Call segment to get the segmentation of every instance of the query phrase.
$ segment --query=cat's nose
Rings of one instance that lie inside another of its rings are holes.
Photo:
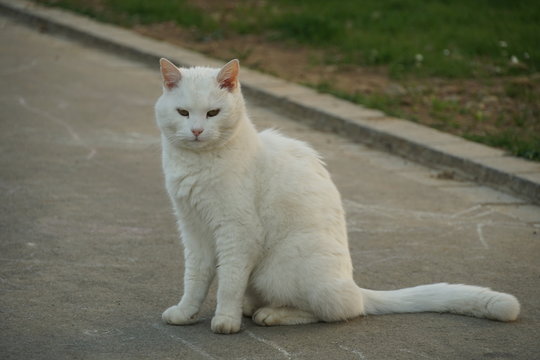
[[[205,130],[203,129],[191,129],[191,131],[196,137],[200,136],[200,134]]]

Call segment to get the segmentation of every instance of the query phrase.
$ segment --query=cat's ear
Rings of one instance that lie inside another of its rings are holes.
[[[165,58],[160,58],[160,68],[162,76],[164,86],[169,90],[177,86],[181,78],[181,74],[179,69],[173,64]]]
[[[217,81],[220,87],[226,89],[231,92],[238,86],[239,62],[237,59],[234,59],[229,62],[223,66],[217,76]]]

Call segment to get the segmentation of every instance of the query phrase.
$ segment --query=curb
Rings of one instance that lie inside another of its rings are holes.
[[[328,95],[318,93],[314,90],[244,68],[242,72],[242,87],[245,94],[251,100],[282,112],[319,130],[335,132],[353,141],[362,143],[376,149],[385,151],[436,169],[453,172],[459,177],[492,187],[518,196],[533,203],[540,204],[540,164],[505,155],[504,151],[485,146],[408,121],[387,116],[379,111],[368,109]],[[56,34],[75,39],[88,45],[111,51],[146,64],[156,69],[159,58],[166,57],[178,65],[186,67],[198,65],[221,67],[222,62],[176,46],[142,36],[115,26],[100,23],[66,11],[46,7],[20,0],[0,0],[0,8],[3,14],[46,32]]]

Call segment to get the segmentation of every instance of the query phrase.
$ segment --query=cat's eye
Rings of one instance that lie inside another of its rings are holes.
[[[187,117],[189,116],[189,112],[187,110],[178,108],[177,111],[181,116]]]
[[[220,110],[221,109],[213,109],[215,110],[211,110],[207,112],[207,117],[213,117],[219,114]]]

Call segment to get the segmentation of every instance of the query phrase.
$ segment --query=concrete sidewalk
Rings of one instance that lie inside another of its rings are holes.
[[[437,171],[350,142],[338,136],[313,130],[268,108],[251,105],[250,110],[259,128],[276,127],[291,136],[306,140],[322,153],[343,196],[348,216],[350,243],[357,283],[366,288],[388,289],[442,281],[477,284],[516,294],[524,307],[519,321],[508,324],[453,315],[425,314],[372,316],[343,323],[287,327],[261,328],[245,318],[242,332],[232,336],[217,336],[209,330],[215,299],[215,288],[203,308],[201,323],[185,327],[166,326],[159,321],[162,310],[178,301],[181,291],[181,253],[170,205],[163,187],[158,134],[153,118],[153,103],[161,92],[157,63],[153,69],[136,62],[20,26],[9,19],[0,17],[1,70],[0,115],[0,355],[6,359],[469,359],[534,359],[539,352],[540,207],[474,183],[444,179]]]

